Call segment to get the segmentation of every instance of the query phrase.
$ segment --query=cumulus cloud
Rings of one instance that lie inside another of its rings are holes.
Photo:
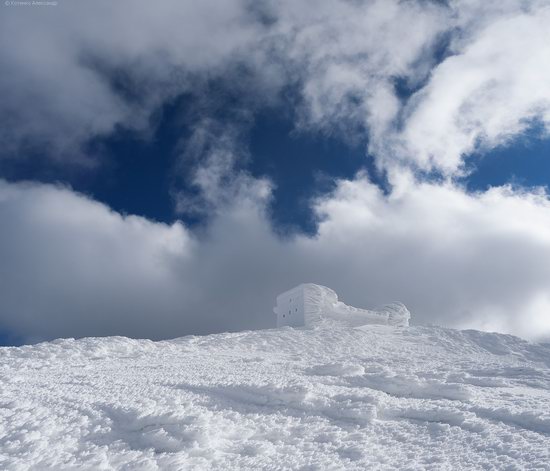
[[[329,254],[332,247],[341,247],[334,255],[345,274],[346,264],[355,268],[349,274],[333,278],[332,284],[342,283],[341,291],[345,293],[347,284],[358,290],[363,285],[371,300],[382,303],[384,298],[398,298],[410,305],[415,315],[416,322],[433,322],[462,327],[483,327],[527,336],[548,335],[548,331],[537,330],[528,320],[535,316],[539,325],[546,323],[550,306],[546,303],[550,270],[543,261],[550,248],[550,203],[544,191],[529,193],[508,187],[494,188],[485,193],[469,194],[455,185],[412,184],[397,194],[383,196],[378,188],[363,179],[341,182],[335,194],[319,202],[316,210],[326,219],[321,224],[318,237]],[[356,249],[342,250],[346,243]],[[528,311],[532,313],[524,317],[523,313]]]
[[[86,160],[86,155],[80,151],[82,144],[92,137],[112,131],[117,124],[147,131],[149,114],[164,101],[188,90],[194,83],[193,74],[206,73],[214,76],[241,49],[257,36],[252,19],[246,9],[246,3],[239,0],[192,2],[167,1],[160,4],[127,1],[113,2],[101,0],[97,2],[65,2],[54,8],[4,8],[0,21],[3,43],[7,45],[0,54],[0,67],[11,72],[0,77],[0,91],[3,97],[1,110],[11,126],[3,127],[2,138],[5,154],[17,157],[21,148],[40,145],[42,154],[69,162]]]
[[[2,128],[3,155],[19,156],[21,147],[40,146],[41,154],[67,161],[88,157],[80,148],[90,137],[111,132],[118,123],[150,132],[150,114],[169,98],[200,88],[202,83],[216,78],[238,84],[249,74],[243,95],[253,95],[246,105],[254,109],[278,99],[283,88],[291,84],[298,95],[287,105],[297,110],[298,126],[344,135],[347,139],[368,135],[370,152],[382,168],[406,165],[451,176],[461,172],[464,156],[475,150],[504,144],[536,121],[547,129],[550,115],[549,69],[547,64],[549,1],[508,1],[491,4],[464,0],[447,2],[381,0],[363,1],[264,1],[230,0],[222,3],[209,0],[197,3],[163,2],[162,6],[146,2],[69,2],[50,9],[4,8],[0,23],[5,46],[0,53],[0,65],[11,72],[0,77],[1,110],[11,124]],[[196,119],[216,119],[217,108],[205,107]],[[411,95],[396,92],[397,83],[405,84]]]
[[[345,301],[357,306],[372,307],[394,300],[402,300],[411,308],[414,322],[497,330],[533,338],[550,337],[549,313],[550,201],[544,192],[527,193],[506,187],[472,195],[453,185],[412,184],[398,196],[386,196],[363,176],[351,181],[340,181],[334,193],[317,201],[314,207],[321,221],[318,234],[312,237],[301,235],[281,240],[273,232],[265,216],[266,193],[243,192],[218,213],[199,238],[179,223],[168,226],[133,216],[124,217],[67,188],[32,184],[0,183],[0,217],[3,229],[0,233],[0,321],[2,327],[31,340],[64,336],[119,334],[152,338],[167,338],[185,334],[272,327],[275,321],[271,309],[276,294],[304,280],[327,285],[337,290]]]
[[[161,317],[178,315],[179,309],[179,293],[187,290],[186,286],[177,287],[177,282],[171,275],[171,264],[185,256],[193,242],[186,231],[179,223],[169,226],[153,223],[138,217],[123,217],[102,205],[63,188],[28,184],[11,185],[2,181],[0,188],[2,262],[1,266],[2,292],[1,313],[3,328],[31,339],[71,335],[101,335],[120,332],[157,336],[161,334],[152,321],[158,312]]]
[[[353,123],[376,133],[393,119],[399,107],[399,103],[393,91],[393,82],[396,77],[404,77],[412,82],[417,81],[427,73],[425,61],[430,62],[430,54],[440,33],[450,26],[448,11],[434,3],[385,1],[355,2],[310,1],[302,2],[282,1],[273,6],[278,21],[273,30],[273,41],[278,45],[282,61],[291,63],[300,79],[303,104],[301,111],[302,125],[333,130],[334,126],[342,125],[341,131]]]
[[[420,168],[427,170],[437,169],[451,175],[460,169],[465,156],[480,148],[485,149],[504,145],[535,123],[548,130],[550,123],[550,68],[546,59],[550,54],[550,6],[533,11],[510,13],[497,18],[470,36],[463,39],[454,54],[432,70],[430,79],[426,86],[415,95],[405,109],[404,130],[397,135],[403,144],[401,152],[413,159]]]

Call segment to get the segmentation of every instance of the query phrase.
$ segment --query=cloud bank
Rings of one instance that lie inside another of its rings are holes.
[[[316,237],[298,236],[282,240],[273,233],[264,213],[268,189],[257,189],[255,197],[243,193],[218,214],[200,237],[178,223],[169,226],[133,216],[123,217],[104,206],[66,188],[45,185],[0,183],[0,217],[3,229],[0,235],[1,325],[30,340],[63,336],[104,335],[120,334],[152,338],[164,338],[193,333],[273,327],[273,295],[306,280],[334,287],[351,305],[373,307],[397,299],[409,305],[416,323],[435,322],[449,326],[470,327],[509,332],[532,338],[549,337],[550,280],[550,203],[547,195],[502,188],[479,194],[468,194],[454,185],[414,184],[397,196],[386,197],[363,175],[352,181],[341,181],[334,193],[315,202],[315,210],[322,220]]]

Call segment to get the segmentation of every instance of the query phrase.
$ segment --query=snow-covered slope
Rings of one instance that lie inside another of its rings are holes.
[[[347,469],[550,469],[550,345],[532,344],[512,336],[429,327],[400,328],[372,325],[355,329],[327,320],[313,329],[282,329],[184,338],[160,342],[115,337],[56,341],[23,348],[1,348],[0,441],[0,468],[12,470],[37,469],[123,469],[127,470],[182,469]]]

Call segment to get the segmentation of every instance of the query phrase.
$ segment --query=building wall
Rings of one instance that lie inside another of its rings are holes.
[[[286,326],[291,326],[295,327],[300,326],[304,326],[305,322],[304,315],[304,291],[301,285],[277,296],[277,305],[274,310],[277,315],[277,327]]]

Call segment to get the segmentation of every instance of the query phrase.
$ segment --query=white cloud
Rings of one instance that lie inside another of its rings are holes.
[[[316,2],[314,7],[308,3],[278,3],[278,32],[284,45],[283,60],[292,63],[301,79],[302,89],[301,124],[333,133],[336,129],[348,137],[362,128],[369,139],[369,150],[380,167],[401,173],[402,167],[441,172],[448,177],[463,173],[464,158],[476,150],[505,145],[536,123],[548,131],[550,111],[550,70],[546,59],[550,54],[550,2],[534,0],[497,2],[455,1],[446,6],[433,2]],[[399,97],[394,89],[397,78],[417,92],[410,97]],[[437,47],[448,40],[447,56],[437,63]]]
[[[406,117],[404,130],[398,136],[403,145],[402,152],[422,168],[429,170],[434,168],[452,174],[460,169],[464,157],[478,148],[492,148],[506,143],[523,132],[536,121],[548,129],[550,122],[550,68],[546,59],[550,54],[549,6],[527,13],[517,12],[499,17],[471,35],[464,38],[453,56],[449,57],[434,69],[427,85],[415,95],[405,110]]]
[[[347,285],[363,286],[379,304],[388,298],[398,298],[410,305],[418,322],[432,322],[463,327],[499,324],[500,330],[526,336],[549,335],[548,331],[538,330],[526,319],[536,317],[541,325],[549,314],[548,309],[532,310],[536,303],[542,308],[541,301],[549,292],[550,269],[544,261],[550,251],[550,203],[545,193],[527,193],[506,187],[493,189],[485,193],[469,194],[453,185],[414,184],[396,194],[384,197],[377,188],[363,180],[342,182],[335,195],[321,202],[317,209],[327,219],[320,226],[318,238],[327,248],[348,246],[353,248],[346,252],[338,251],[334,256],[343,267],[348,264],[354,267],[339,282],[336,278],[333,283],[341,283],[344,293]]]
[[[449,27],[449,19],[445,16],[446,10],[428,2],[400,2],[387,0],[366,2],[329,1],[311,2],[278,2],[276,10],[279,21],[275,30],[275,39],[283,49],[282,60],[292,63],[303,82],[302,94],[305,103],[301,113],[304,124],[331,129],[340,124],[343,129],[355,121],[374,132],[394,118],[399,106],[397,99],[392,91],[394,78],[403,76],[413,81],[426,72],[418,61],[433,45],[439,34]]]
[[[237,52],[258,36],[244,2],[239,0],[190,2],[166,1],[162,3],[100,0],[92,2],[64,2],[53,8],[11,8],[3,6],[0,25],[4,47],[0,53],[0,67],[10,72],[0,76],[0,91],[3,97],[0,109],[11,125],[3,127],[2,140],[4,149],[16,155],[21,145],[40,145],[43,154],[68,162],[85,159],[86,155],[79,152],[81,144],[91,137],[112,131],[117,123],[147,131],[149,114],[166,99],[188,90],[192,82],[190,75],[204,72],[211,76],[222,70]],[[117,75],[136,100],[128,100],[115,90],[110,82]]]
[[[414,322],[495,329],[533,338],[550,337],[549,313],[550,201],[544,193],[524,193],[503,187],[472,196],[452,185],[413,184],[399,195],[385,196],[363,177],[353,181],[341,181],[335,193],[316,202],[316,210],[322,221],[317,235],[278,239],[265,216],[265,192],[256,197],[241,193],[217,215],[198,238],[178,223],[168,226],[136,217],[123,217],[104,206],[61,187],[0,183],[0,259],[0,326],[32,340],[45,337],[120,334],[143,337],[164,338],[187,334],[274,326],[274,316],[271,311],[275,295],[299,282],[310,281],[334,287],[351,305],[371,307],[398,299],[410,306]]]
[[[331,133],[339,132],[348,138],[369,136],[369,150],[386,169],[403,164],[453,175],[460,172],[464,156],[477,148],[506,144],[536,120],[548,127],[550,108],[549,34],[550,2],[538,0],[489,3],[464,0],[449,2],[380,0],[364,1],[268,1],[253,3],[244,0],[208,1],[184,3],[168,1],[161,3],[127,1],[69,2],[50,9],[3,8],[0,25],[6,47],[0,51],[0,66],[11,73],[0,76],[1,109],[11,124],[3,128],[2,143],[12,156],[21,143],[37,145],[49,156],[74,160],[80,145],[94,135],[110,132],[118,122],[148,131],[150,113],[167,99],[217,77],[233,83],[232,74],[242,66],[253,75],[245,85],[246,93],[255,97],[245,106],[258,107],[274,101],[286,83],[296,85],[300,97],[287,105],[298,110],[300,126]],[[409,99],[397,96],[394,87],[396,78],[419,90]],[[115,91],[109,81],[116,77],[125,83],[132,100]],[[450,55],[437,65],[436,50],[447,37]],[[216,119],[216,107],[202,109],[207,119]]]
[[[95,202],[64,188],[26,184],[12,185],[2,182],[0,186],[1,258],[2,299],[0,310],[4,327],[32,338],[70,335],[76,333],[83,335],[96,335],[121,332],[157,336],[163,328],[155,325],[154,319],[157,311],[163,316],[176,315],[180,308],[176,297],[178,293],[172,274],[171,264],[184,259],[193,243],[186,230],[178,223],[171,226],[156,224],[135,216],[124,217]]]

